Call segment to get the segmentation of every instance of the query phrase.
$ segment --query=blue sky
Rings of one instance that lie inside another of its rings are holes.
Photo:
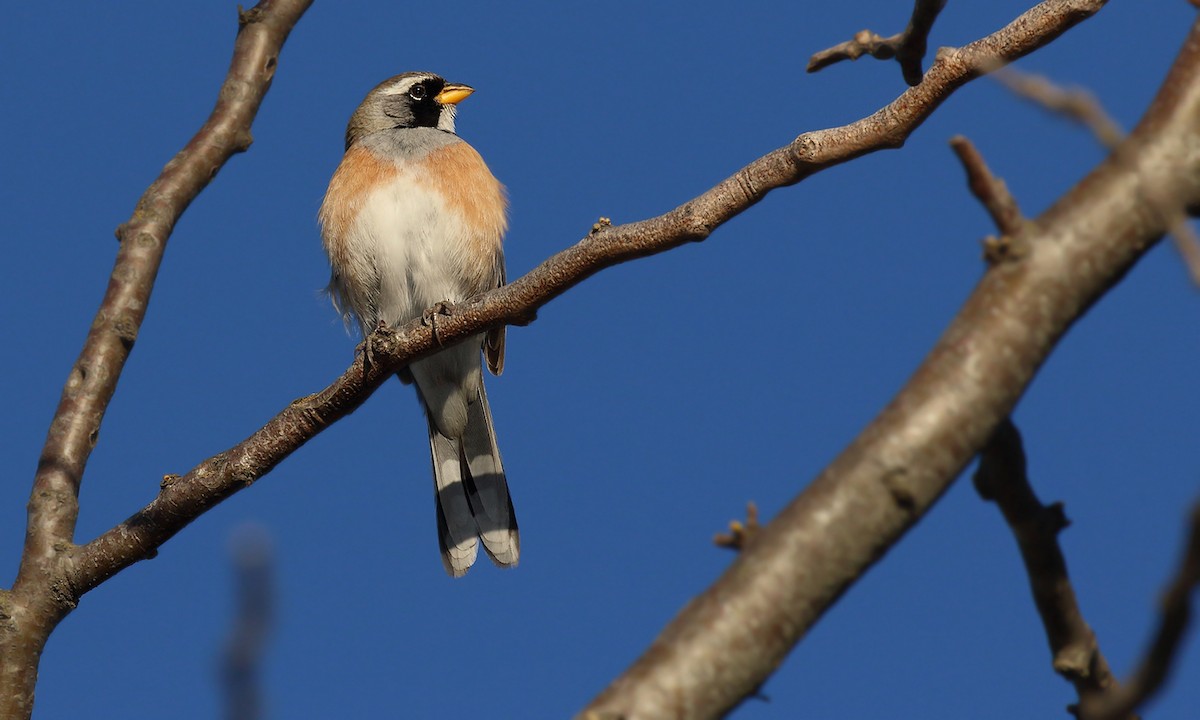
[[[661,627],[732,559],[709,541],[753,499],[770,518],[878,412],[918,364],[982,273],[979,242],[993,227],[967,191],[947,138],[967,134],[1031,215],[1041,211],[1103,157],[1093,139],[983,80],[961,89],[898,151],[875,154],[778,192],[701,243],[601,273],[544,309],[535,325],[510,330],[505,375],[489,379],[489,393],[523,535],[522,567],[504,573],[483,562],[461,581],[447,579],[438,561],[424,423],[411,389],[392,383],[269,475],[186,529],[152,561],[132,567],[87,596],[49,641],[42,665],[36,717],[220,717],[216,662],[233,610],[230,536],[247,522],[263,526],[274,540],[279,601],[263,682],[271,717],[564,717],[579,709],[644,649]],[[404,70],[431,69],[479,90],[461,106],[458,127],[508,187],[513,207],[507,250],[510,279],[583,236],[598,216],[635,221],[670,209],[803,131],[852,122],[904,90],[895,65],[865,60],[805,75],[807,56],[868,26],[887,35],[904,26],[909,4],[868,0],[851,3],[317,3],[293,33],[254,129],[254,148],[232,160],[183,217],[171,239],[150,310],[85,476],[77,540],[86,542],[152,499],[163,473],[181,473],[246,436],[294,398],[318,390],[347,367],[355,344],[319,292],[328,277],[315,219],[350,113],[376,82]],[[236,23],[233,3],[7,3],[3,28],[3,206],[7,235],[1,432],[0,554],[7,586],[17,568],[29,488],[45,429],[104,289],[117,245],[111,234],[161,168],[205,120],[227,67]],[[1117,674],[1126,676],[1150,634],[1157,595],[1180,555],[1184,512],[1199,490],[1195,430],[1200,416],[1198,299],[1172,249],[1159,246],[1068,335],[1018,408],[1035,487],[1044,500],[1063,500],[1074,523],[1061,539],[1084,611]],[[738,718],[1064,717],[1073,690],[1053,673],[1013,541],[995,508],[980,501],[964,476],[930,514],[824,618]],[[1127,128],[1138,119],[1182,41],[1195,12],[1178,0],[1115,3],[1018,67],[1091,88]],[[949,3],[930,44],[960,45],[1001,27],[1026,3]],[[1185,718],[1199,703],[1200,644],[1194,638],[1153,718]]]

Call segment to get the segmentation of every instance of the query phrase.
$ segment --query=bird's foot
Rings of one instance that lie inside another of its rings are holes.
[[[449,316],[453,313],[451,304],[445,301],[440,301],[422,313],[422,324],[431,328],[433,339],[438,346],[442,346],[442,341],[439,335],[437,324],[437,316]]]
[[[364,375],[368,374],[371,366],[375,364],[376,335],[379,331],[387,329],[387,323],[381,319],[376,326],[375,331],[365,336],[355,349],[356,356],[361,355]]]

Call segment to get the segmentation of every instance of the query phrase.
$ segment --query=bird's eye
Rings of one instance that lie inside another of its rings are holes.
[[[417,84],[410,89],[410,97],[415,100],[419,101],[425,98],[426,94],[426,89],[424,85]]]

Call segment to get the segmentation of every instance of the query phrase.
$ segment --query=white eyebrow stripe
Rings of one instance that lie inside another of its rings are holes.
[[[432,79],[432,76],[417,76],[403,79],[391,87],[380,90],[381,94],[389,95],[398,94],[406,94],[416,84],[420,82]]]

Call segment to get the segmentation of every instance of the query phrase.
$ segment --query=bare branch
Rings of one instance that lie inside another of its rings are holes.
[[[766,527],[707,591],[691,600],[636,663],[587,706],[584,717],[716,717],[755,692],[820,616],[931,507],[1009,413],[1063,333],[1165,233],[1170,215],[1200,200],[1200,25],[1196,25],[1142,122],[1115,153],[1024,230],[1031,251],[1019,260],[991,267],[944,334],[909,382],[857,439]],[[937,62],[917,89],[927,86],[940,73]]]
[[[915,0],[913,12],[908,25],[903,32],[887,38],[865,29],[857,33],[853,39],[814,54],[809,61],[806,72],[812,73],[843,60],[855,60],[866,54],[881,60],[896,59],[900,65],[906,83],[913,87],[922,81],[922,62],[927,50],[928,36],[937,17],[946,4],[946,0]]]
[[[757,203],[771,190],[797,183],[814,174],[870,152],[898,147],[954,90],[987,71],[1035,51],[1101,8],[1105,0],[1045,0],[1000,31],[962,48],[941,53],[921,85],[909,89],[892,103],[868,117],[842,127],[805,133],[788,145],[758,159],[698,197],[665,214],[652,219],[616,226],[601,219],[579,243],[553,256],[515,282],[449,308],[449,315],[438,315],[437,336],[417,319],[400,328],[376,330],[363,345],[372,362],[354,361],[344,374],[321,392],[293,402],[258,431],[229,450],[209,458],[177,480],[166,484],[150,504],[85,546],[73,548],[70,587],[79,596],[126,567],[153,554],[160,545],[213,506],[257,480],[315,435],[362,404],[371,393],[407,363],[497,325],[528,325],[540,307],[602,269],[707,238],[715,228]]]
[[[1081,703],[1088,698],[1103,696],[1117,689],[1117,683],[1100,649],[1094,633],[1083,617],[1067,572],[1066,562],[1057,541],[1058,534],[1069,525],[1060,502],[1046,507],[1039,501],[1028,480],[1025,456],[1019,431],[1007,418],[999,424],[980,455],[980,462],[974,478],[975,487],[983,499],[996,502],[1017,541],[1027,572],[1034,600],[1049,642],[1054,670],[1074,685]]]
[[[1188,537],[1180,567],[1165,592],[1161,604],[1160,624],[1148,649],[1133,675],[1120,689],[1101,697],[1089,698],[1081,704],[1079,716],[1082,720],[1116,720],[1130,715],[1159,690],[1169,673],[1187,631],[1191,615],[1191,597],[1200,584],[1200,502],[1191,509]]]
[[[1087,128],[1101,145],[1112,152],[1125,136],[1122,128],[1104,109],[1094,95],[1082,88],[1063,88],[1044,77],[1007,68],[996,73],[995,77],[1013,93],[1067,119],[1080,124]],[[1182,213],[1172,221],[1169,235],[1193,283],[1200,287],[1200,238]]]
[[[983,205],[1002,234],[1015,236],[1020,232],[1024,221],[1017,203],[1004,182],[993,175],[979,152],[966,137],[959,135],[950,139],[950,144],[962,163],[967,175],[969,188],[973,194]]]
[[[0,626],[0,716],[13,719],[30,713],[39,652],[53,626],[74,607],[76,594],[63,584],[61,563],[73,540],[78,511],[78,493],[85,466],[98,437],[101,422],[140,329],[169,235],[185,209],[233,154],[246,150],[251,142],[250,125],[272,81],[282,43],[312,0],[264,0],[253,9],[239,13],[239,29],[230,68],[210,118],[181,152],[168,164],[138,202],[131,219],[116,231],[121,242],[107,289],[82,350],[68,378],[39,460],[29,504],[25,547],[10,599],[19,608],[20,628],[13,621]]]

